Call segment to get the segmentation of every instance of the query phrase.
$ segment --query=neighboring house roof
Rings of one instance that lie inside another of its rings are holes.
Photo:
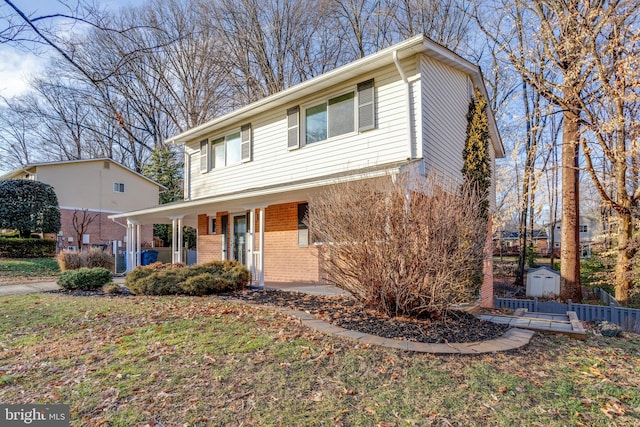
[[[157,186],[161,189],[166,189],[166,187],[143,175],[109,158],[98,158],[94,159],[89,159],[73,160],[50,162],[31,163],[15,169],[1,176],[0,177],[0,181],[11,179],[21,176],[24,173],[34,173],[34,171],[37,167],[48,166],[56,166],[61,165],[82,163],[91,162],[102,162],[107,161],[118,166],[143,179]]]
[[[330,87],[349,78],[356,77],[394,63],[395,57],[399,60],[421,53],[438,60],[470,76],[475,86],[479,88],[484,98],[489,99],[480,68],[448,49],[422,35],[412,38],[350,63],[257,101],[237,110],[196,127],[168,139],[167,143],[180,143],[192,141],[209,133],[215,128],[228,125],[254,116],[259,113],[270,110],[276,107],[299,99]],[[505,151],[493,114],[490,110],[487,115],[489,120],[489,130],[494,149],[497,157],[504,157]]]
[[[520,235],[518,231],[503,231],[502,233],[498,232],[494,233],[494,239],[500,238],[504,240],[518,239]],[[544,229],[537,229],[533,231],[533,239],[547,239],[548,237],[547,231]]]

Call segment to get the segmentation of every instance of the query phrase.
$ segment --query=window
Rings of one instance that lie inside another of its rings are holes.
[[[354,92],[352,92],[330,99],[322,103],[306,108],[304,115],[305,138],[304,142],[307,144],[325,140],[329,138],[349,133],[354,132],[355,128],[354,104],[355,96]]]
[[[113,186],[113,191],[115,192],[124,193],[125,191],[125,184],[123,183],[114,183]]]
[[[588,232],[588,226],[586,225],[580,225],[579,227],[579,231],[580,233],[584,233]]]
[[[305,141],[307,144],[320,141],[327,139],[327,114],[326,103],[325,103],[309,108],[305,112]]]
[[[251,124],[246,124],[241,127],[241,129],[225,136],[213,139],[201,141],[200,146],[200,168],[201,172],[207,172],[212,169],[218,169],[237,164],[251,160],[252,151],[251,128]]]
[[[375,128],[374,80],[370,80],[357,84],[357,89],[306,107],[295,106],[287,110],[288,149],[295,149],[305,145],[329,139],[338,136],[356,132],[363,132]]]
[[[216,217],[210,217],[209,220],[210,220],[209,227],[209,234],[216,234],[217,232],[217,230]]]
[[[308,211],[308,203],[301,203],[297,205],[298,226],[297,224],[298,232],[298,247],[308,247],[309,243],[309,232],[308,227],[306,223]]]
[[[212,169],[218,169],[241,163],[241,145],[240,132],[236,132],[223,137],[211,141],[213,156]]]

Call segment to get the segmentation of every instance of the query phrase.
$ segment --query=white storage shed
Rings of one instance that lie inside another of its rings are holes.
[[[533,269],[532,269],[527,273],[526,288],[526,296],[539,297],[547,296],[551,294],[555,295],[559,295],[560,291],[560,276],[559,272],[545,266]]]

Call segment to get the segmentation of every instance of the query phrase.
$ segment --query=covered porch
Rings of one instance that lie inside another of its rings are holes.
[[[140,227],[147,224],[169,224],[171,228],[171,261],[175,263],[183,260],[183,226],[189,226],[198,229],[197,250],[197,264],[217,260],[236,260],[247,266],[251,273],[254,286],[265,286],[265,282],[320,283],[319,262],[315,254],[318,248],[309,242],[307,226],[301,226],[304,205],[327,186],[350,180],[368,179],[396,175],[408,162],[400,162],[396,164],[378,165],[340,174],[333,174],[317,178],[258,188],[252,188],[233,193],[166,204],[142,210],[113,215],[109,218],[126,227],[126,273],[141,265],[141,251]]]

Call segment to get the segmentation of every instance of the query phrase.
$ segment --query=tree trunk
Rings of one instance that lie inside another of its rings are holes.
[[[617,261],[615,271],[615,297],[621,304],[626,305],[628,297],[628,291],[631,286],[631,280],[629,274],[631,267],[631,262],[632,255],[629,249],[630,239],[632,235],[633,228],[630,211],[625,213],[618,213],[619,223],[617,253]]]
[[[570,110],[565,110],[563,127],[562,166],[562,212],[561,235],[561,284],[563,300],[570,299],[574,302],[582,302],[582,295],[580,280],[580,264],[579,260],[580,252],[579,225],[579,171],[578,167],[579,119],[579,114]]]

